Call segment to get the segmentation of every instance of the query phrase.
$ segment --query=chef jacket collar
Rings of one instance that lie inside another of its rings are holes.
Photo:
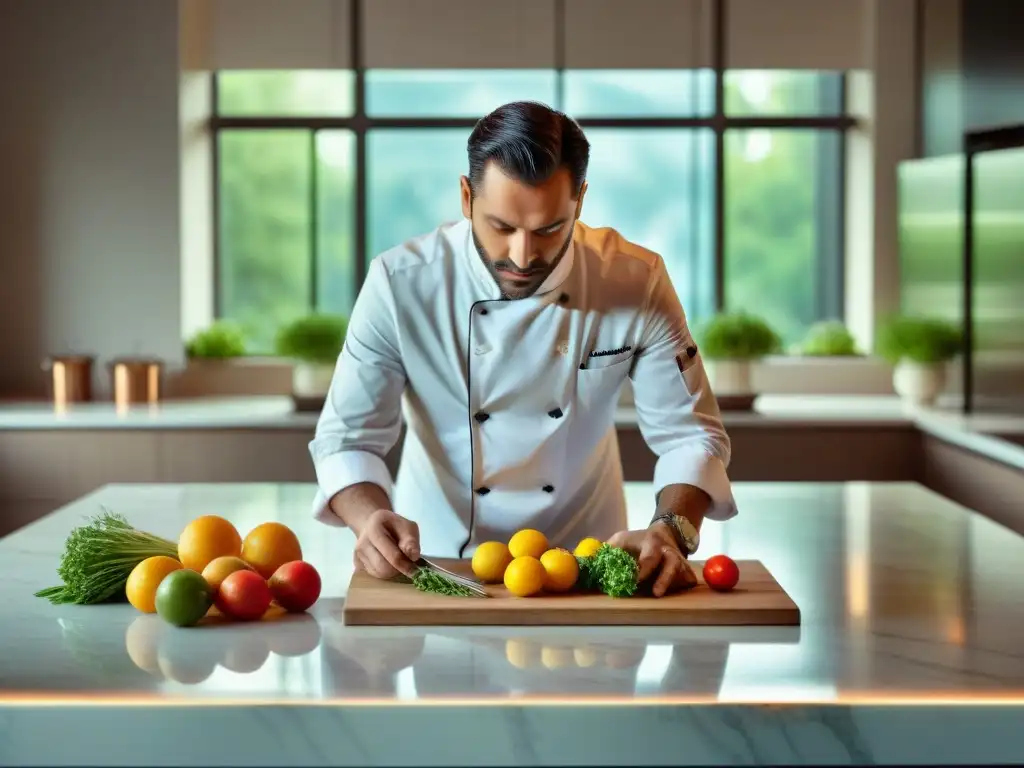
[[[472,224],[468,219],[464,219],[462,225],[465,230],[463,241],[463,256],[468,262],[477,284],[486,294],[488,299],[498,299],[502,297],[499,287],[477,250],[472,238]],[[555,268],[544,280],[533,296],[540,296],[552,292],[565,282],[572,270],[574,261],[575,233],[574,229],[573,237],[566,251],[561,260]]]

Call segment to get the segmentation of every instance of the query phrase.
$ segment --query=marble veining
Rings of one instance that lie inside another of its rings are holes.
[[[0,541],[0,764],[180,764],[184,762],[268,764],[541,764],[835,762],[1011,760],[1024,749],[1024,538],[915,484],[736,484],[740,516],[726,523],[706,523],[700,554],[761,559],[802,609],[801,627],[345,627],[341,618],[352,558],[352,533],[317,525],[307,513],[314,488],[307,485],[116,485],[99,490]],[[273,616],[262,622],[175,629],[126,605],[52,606],[31,593],[51,583],[69,529],[105,505],[140,527],[173,539],[188,520],[210,511],[227,516],[243,531],[270,519],[292,525],[324,579],[323,598],[307,616]],[[627,500],[634,525],[648,520],[653,502],[648,484],[627,484]],[[929,735],[909,747],[900,727]],[[58,721],[62,739],[49,737]],[[962,743],[973,732],[973,752]],[[446,725],[458,721],[458,739]]]

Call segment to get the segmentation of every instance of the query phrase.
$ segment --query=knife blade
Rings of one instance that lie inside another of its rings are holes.
[[[460,574],[455,573],[445,568],[426,558],[421,556],[416,562],[417,566],[428,569],[440,574],[465,587],[475,594],[482,597],[490,597],[490,594],[484,590],[482,582]]]

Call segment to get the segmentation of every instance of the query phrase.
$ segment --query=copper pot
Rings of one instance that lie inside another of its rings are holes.
[[[65,406],[71,403],[88,402],[92,400],[92,385],[93,367],[95,360],[93,356],[81,354],[53,355],[44,361],[43,370],[49,373],[49,391],[54,404],[58,406]]]
[[[119,407],[143,403],[153,404],[159,401],[162,394],[161,390],[163,370],[163,364],[160,360],[149,358],[119,358],[109,362],[108,367],[111,375],[112,389],[115,404]]]

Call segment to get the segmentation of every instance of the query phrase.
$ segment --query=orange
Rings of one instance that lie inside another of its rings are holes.
[[[578,557],[591,557],[600,549],[602,542],[595,538],[587,537],[579,542],[573,554]]]
[[[241,558],[258,572],[265,579],[269,579],[280,566],[288,562],[302,560],[302,551],[297,536],[290,528],[279,522],[267,522],[251,530],[242,543]]]
[[[546,536],[539,531],[532,529],[525,529],[519,531],[512,536],[508,546],[513,558],[526,556],[538,559],[549,547]]]
[[[206,514],[191,521],[182,532],[178,541],[178,556],[181,563],[185,568],[201,573],[212,560],[222,556],[239,556],[241,549],[241,538],[234,525],[222,517]]]
[[[253,570],[251,566],[239,557],[231,556],[222,556],[214,559],[203,569],[202,575],[208,583],[213,591],[216,592],[226,577],[232,573],[239,570]]]
[[[472,571],[478,578],[486,583],[499,583],[503,580],[505,569],[513,559],[508,547],[503,542],[492,541],[482,543],[475,551],[472,560]]]
[[[130,604],[142,613],[155,613],[155,595],[161,581],[171,572],[182,569],[183,565],[179,561],[167,556],[153,556],[140,561],[131,572],[126,582],[125,590],[127,598]]]
[[[527,597],[537,594],[543,589],[545,578],[545,571],[538,558],[530,556],[522,556],[514,559],[507,567],[504,574],[504,583],[509,592],[518,597]]]
[[[578,578],[579,566],[575,556],[564,549],[550,549],[541,556],[540,560],[545,572],[545,589],[552,592],[566,592],[574,586]]]

